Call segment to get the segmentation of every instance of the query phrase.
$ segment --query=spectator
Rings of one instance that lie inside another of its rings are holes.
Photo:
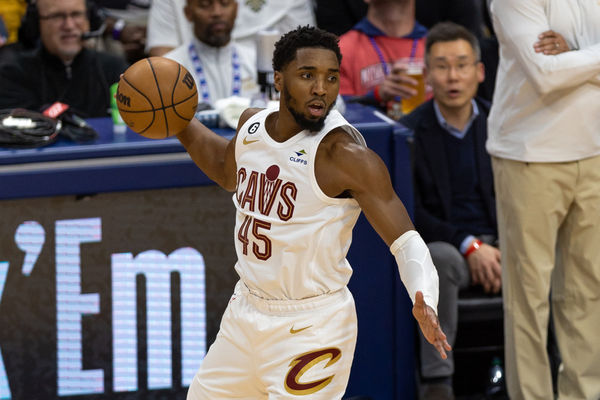
[[[340,91],[341,95],[365,96],[366,100],[383,106],[389,101],[397,97],[404,98],[412,97],[417,93],[415,87],[417,82],[402,71],[392,68],[395,61],[403,57],[409,57],[413,59],[423,60],[426,29],[415,20],[415,0],[365,0],[368,4],[367,16],[340,38],[340,46],[344,58],[341,66]]]
[[[20,52],[13,61],[2,65],[0,72],[0,108],[14,108],[19,107],[36,111],[47,105],[58,101],[65,103],[84,117],[107,116],[110,105],[109,85],[119,80],[119,76],[127,66],[120,58],[85,48],[82,34],[91,30],[85,0],[39,0],[30,5],[27,18],[35,19],[30,25],[39,29],[40,44],[34,50]]]
[[[188,0],[184,10],[187,19],[192,23],[195,37],[164,56],[180,62],[195,78],[200,97],[199,101],[213,106],[217,100],[234,95],[248,97],[257,92],[258,88],[256,82],[256,66],[248,60],[249,58],[236,43],[231,42],[231,32],[236,18],[238,3],[234,0]]]
[[[233,40],[245,47],[248,54],[252,57],[251,62],[255,63],[256,55],[255,41],[257,32],[264,30],[275,29],[283,33],[293,29],[300,25],[315,25],[314,17],[311,0],[263,0],[259,1],[243,1],[239,3],[238,18],[232,33]],[[186,42],[192,38],[193,34],[191,27],[183,12],[186,0],[160,0],[153,3],[150,10],[147,37],[147,48],[150,55],[162,55]]]
[[[600,5],[595,1],[567,2],[559,0],[541,0],[533,2],[517,0],[492,0],[491,7],[494,29],[500,45],[500,58],[497,83],[490,115],[487,149],[491,155],[497,195],[498,227],[502,254],[506,377],[510,399],[553,399],[551,373],[546,348],[548,323],[551,309],[562,364],[558,374],[558,399],[600,399],[600,341],[596,338],[600,319],[600,267],[600,210]]]
[[[367,9],[367,5],[364,0],[316,0],[315,5],[315,13],[317,25],[320,28],[335,34],[339,36],[345,33],[349,30],[366,15]]]
[[[434,25],[428,34],[426,45],[426,79],[432,88],[434,97],[400,120],[401,125],[414,133],[415,226],[427,243],[439,276],[440,284],[439,320],[449,342],[453,346],[457,331],[459,291],[471,285],[481,285],[486,292],[497,293],[501,286],[500,252],[494,245],[497,239],[495,201],[490,158],[485,149],[489,103],[475,97],[479,84],[484,80],[484,70],[476,37],[462,26],[449,22]],[[422,388],[422,399],[433,400],[453,399],[452,378],[454,366],[452,353],[444,360],[430,350],[421,336],[420,361]]]

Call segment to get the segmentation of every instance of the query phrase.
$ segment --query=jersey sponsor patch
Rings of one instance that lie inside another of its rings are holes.
[[[288,160],[290,165],[307,165],[308,163],[306,150],[302,149],[301,150],[295,151],[291,154]]]

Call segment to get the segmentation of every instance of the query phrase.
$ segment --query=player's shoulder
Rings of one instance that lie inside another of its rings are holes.
[[[319,153],[331,161],[336,163],[343,162],[344,164],[349,161],[361,163],[361,159],[369,154],[370,150],[362,143],[360,142],[344,128],[339,125],[327,133],[319,145]]]
[[[378,181],[385,173],[385,165],[378,155],[362,143],[359,142],[342,127],[337,127],[328,133],[323,139],[319,145],[315,162],[315,170],[318,177],[324,170],[329,177],[329,181],[336,182],[336,185],[343,190],[356,188],[366,183]]]
[[[238,121],[237,130],[238,131],[252,116],[265,109],[263,108],[247,108],[247,109],[243,111]]]

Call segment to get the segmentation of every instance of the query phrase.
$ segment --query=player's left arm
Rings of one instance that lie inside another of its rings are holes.
[[[401,278],[413,302],[413,315],[417,320],[424,335],[438,350],[444,359],[447,351],[451,349],[440,326],[436,313],[438,294],[438,277],[427,247],[414,227],[402,202],[394,191],[387,167],[378,155],[370,149],[356,143],[344,131],[338,130],[331,133],[325,138],[317,155],[316,169],[317,179],[322,190],[331,198],[347,193],[356,199],[369,222],[391,250],[396,258]]]

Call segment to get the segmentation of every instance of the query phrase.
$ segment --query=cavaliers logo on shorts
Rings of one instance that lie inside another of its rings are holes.
[[[300,379],[307,371],[318,363],[329,359],[324,368],[328,368],[335,363],[341,358],[341,350],[337,348],[327,348],[302,354],[293,359],[290,364],[290,369],[287,374],[285,380],[285,388],[288,393],[295,395],[307,395],[312,394],[326,387],[333,379],[335,374],[319,380],[310,382],[301,382]]]

